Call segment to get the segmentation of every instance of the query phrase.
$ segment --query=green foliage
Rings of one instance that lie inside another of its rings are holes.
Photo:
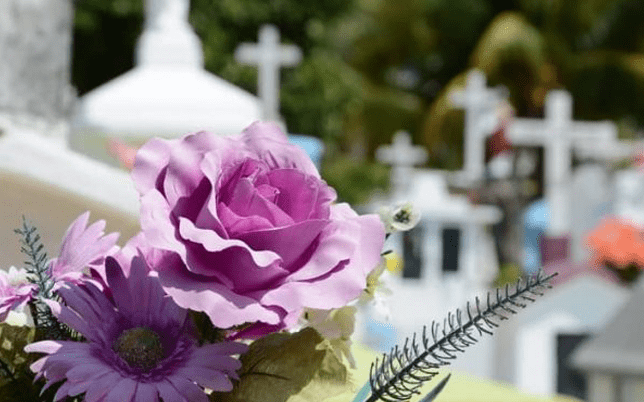
[[[24,262],[26,271],[29,275],[29,280],[36,285],[41,293],[46,297],[51,297],[54,284],[51,274],[47,265],[48,261],[46,252],[44,246],[40,240],[41,238],[36,229],[32,224],[27,222],[26,218],[23,215],[22,222],[22,228],[14,229],[14,232],[21,237],[19,241],[21,248],[21,252],[28,258]]]
[[[306,328],[296,333],[274,333],[257,340],[250,345],[248,352],[240,357],[243,366],[239,374],[240,380],[236,383],[231,393],[212,393],[210,400],[218,402],[264,402],[267,395],[271,395],[271,401],[282,402],[320,401],[327,397],[337,395],[351,388],[347,370],[331,350],[316,347],[324,340],[313,328]],[[303,399],[302,395],[314,395],[315,399]]]
[[[339,156],[325,163],[322,170],[322,175],[329,184],[336,189],[340,200],[355,205],[359,205],[367,202],[375,189],[385,190],[388,186],[389,179],[388,168],[379,164],[367,162],[361,162],[349,156]]]
[[[499,271],[494,281],[494,286],[499,288],[503,287],[507,285],[512,285],[516,284],[518,280],[522,277],[523,273],[519,265],[511,263],[506,263],[508,264],[503,264],[499,267]]]
[[[21,326],[14,326],[4,323],[0,323],[0,384],[4,381],[23,376],[29,372],[28,366],[34,360],[33,356],[24,352],[24,347],[28,344],[32,342],[35,336],[35,329],[31,327]]]
[[[74,32],[72,68],[72,82],[81,95],[98,86],[124,73],[133,67],[133,58],[135,42],[141,32],[143,17],[143,0],[76,0],[75,5]]]
[[[35,340],[50,339],[54,339],[58,340],[67,339],[71,339],[77,336],[68,327],[58,321],[54,316],[50,308],[44,301],[45,299],[58,302],[58,297],[53,290],[55,282],[51,274],[50,268],[44,246],[40,241],[40,237],[35,226],[28,222],[23,215],[22,227],[13,231],[20,236],[21,252],[28,258],[24,263],[28,276],[28,280],[36,286],[36,296],[28,303],[33,321],[37,330]]]
[[[34,383],[34,377],[28,366],[36,360],[38,356],[24,352],[24,347],[35,339],[35,328],[23,326],[14,326],[4,323],[0,323],[0,402],[28,401],[33,402],[48,402],[52,400],[55,391],[51,389],[41,396],[40,392],[43,382]]]
[[[368,192],[379,187],[368,172],[362,175],[358,162],[347,163],[348,154],[360,154],[360,158],[372,160],[376,147],[388,142],[395,131],[404,128],[431,151],[430,165],[439,168],[459,169],[462,161],[462,115],[445,102],[447,91],[471,67],[483,68],[491,85],[502,84],[509,88],[511,101],[520,116],[541,116],[546,91],[562,87],[571,91],[575,100],[575,117],[586,119],[627,119],[644,124],[644,73],[642,55],[644,48],[644,28],[639,17],[644,11],[644,3],[637,0],[351,0],[282,0],[267,2],[263,0],[191,0],[190,21],[203,42],[206,69],[247,90],[256,94],[257,72],[255,67],[238,64],[233,57],[234,50],[240,42],[256,41],[259,28],[264,23],[274,23],[280,30],[283,42],[296,44],[303,49],[304,57],[301,65],[281,71],[281,111],[291,132],[316,136],[324,140],[331,154],[327,156],[326,178],[335,184],[347,178],[353,182],[339,191],[344,199],[363,200]],[[73,82],[82,94],[131,68],[134,45],[141,29],[143,0],[76,0]],[[401,71],[412,75],[412,81],[404,83],[395,77]],[[350,167],[348,173],[332,166]]]
[[[281,95],[282,107],[282,113],[287,121],[291,132],[317,135],[328,141],[338,142],[342,137],[345,127],[345,117],[354,114],[362,108],[363,102],[363,84],[361,76],[341,59],[340,55],[323,48],[319,48],[312,51],[309,57],[305,58],[300,66],[287,76],[283,84],[283,91]]]

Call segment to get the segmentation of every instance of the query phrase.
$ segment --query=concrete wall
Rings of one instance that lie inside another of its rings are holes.
[[[55,121],[69,117],[74,98],[74,92],[70,84],[70,72],[73,11],[70,0],[0,0],[0,114],[35,116]]]
[[[24,256],[20,253],[19,238],[12,230],[21,226],[23,215],[36,225],[50,257],[56,256],[63,236],[67,228],[77,216],[86,211],[91,211],[90,223],[103,218],[107,221],[107,232],[116,231],[122,233],[118,243],[122,244],[139,231],[136,217],[87,199],[82,198],[60,189],[26,177],[0,170],[0,269],[8,269],[9,265],[23,266]]]

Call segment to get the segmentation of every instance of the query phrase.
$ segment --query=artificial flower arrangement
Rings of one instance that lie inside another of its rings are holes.
[[[628,284],[635,282],[644,266],[644,231],[633,223],[617,217],[609,217],[602,220],[588,236],[587,243],[592,251],[594,260],[596,264],[609,270],[619,278],[623,283]]]
[[[56,258],[48,259],[35,228],[25,220],[19,230],[26,268],[0,272],[0,401],[173,402],[229,402],[320,401],[349,390],[356,393],[354,401],[404,401],[418,395],[431,402],[446,384],[448,376],[424,397],[420,393],[421,385],[435,376],[440,368],[495,325],[549,285],[543,273],[470,305],[416,335],[372,364],[370,380],[361,388],[352,383],[347,365],[356,365],[350,350],[357,305],[372,302],[384,270],[383,245],[390,233],[411,228],[419,219],[409,204],[385,209],[378,215],[358,215],[349,205],[335,202],[336,196],[303,151],[291,144],[276,125],[256,122],[237,137],[221,137],[203,131],[174,140],[152,139],[138,151],[132,176],[141,201],[140,232],[122,247],[115,246],[119,234],[104,234],[105,221],[89,224],[89,212],[79,216],[69,227]],[[9,325],[23,307],[27,307],[34,326]]]

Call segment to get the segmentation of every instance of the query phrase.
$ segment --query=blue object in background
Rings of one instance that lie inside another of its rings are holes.
[[[366,320],[366,330],[365,339],[363,339],[364,344],[373,349],[380,352],[386,352],[396,345],[397,340],[397,332],[393,325],[390,323],[377,320],[367,315]]]
[[[288,137],[290,142],[298,146],[304,150],[314,163],[318,170],[320,169],[321,160],[324,152],[324,143],[319,139],[315,137],[305,135],[289,134]]]
[[[526,209],[523,216],[524,230],[524,259],[523,268],[525,273],[530,274],[536,274],[542,265],[540,246],[540,238],[544,235],[549,223],[550,209],[548,204],[545,199],[541,199],[530,204]]]

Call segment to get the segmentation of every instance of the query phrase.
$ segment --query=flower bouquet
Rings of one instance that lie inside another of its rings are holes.
[[[336,203],[336,193],[322,179],[310,159],[273,124],[255,123],[237,137],[223,137],[200,131],[175,140],[152,139],[138,151],[132,177],[140,196],[140,232],[122,247],[115,246],[119,234],[104,234],[105,221],[89,224],[89,212],[77,217],[65,234],[58,256],[49,260],[35,228],[25,220],[18,230],[26,259],[25,268],[0,272],[0,401],[173,402],[319,401],[349,392],[356,402],[409,400],[459,352],[496,326],[496,321],[548,286],[549,277],[539,275],[489,297],[485,303],[477,301],[411,338],[372,364],[369,382],[363,388],[353,383],[349,367],[356,366],[350,348],[357,306],[373,301],[385,266],[383,244],[390,233],[411,228],[419,219],[409,204],[383,210],[380,215],[358,215],[348,204]],[[34,326],[16,325],[25,306]],[[446,383],[444,379],[422,401],[431,401]]]

